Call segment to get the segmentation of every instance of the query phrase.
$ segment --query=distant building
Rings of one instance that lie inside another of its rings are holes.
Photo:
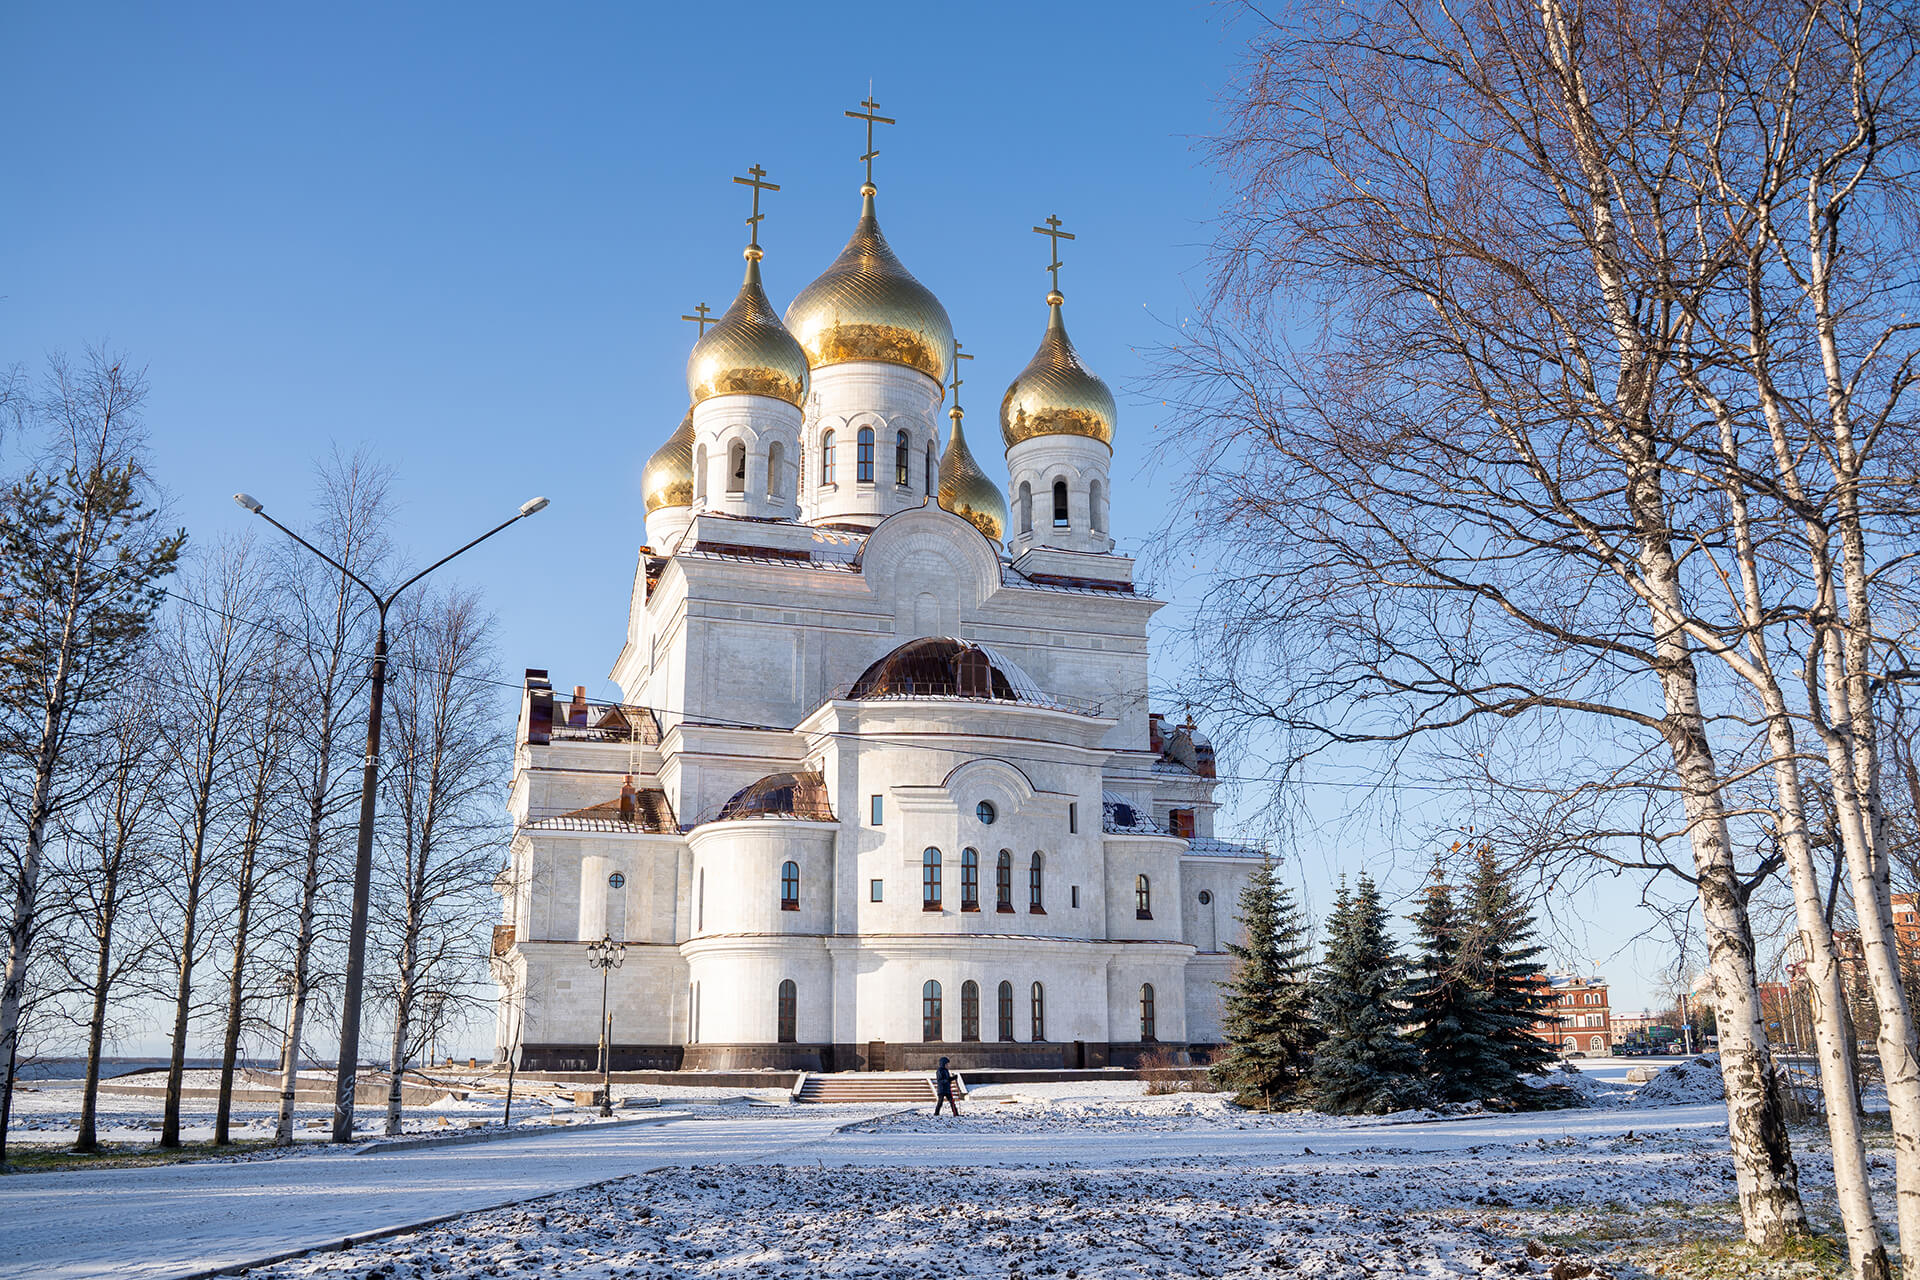
[[[1562,1055],[1609,1056],[1613,1052],[1614,1036],[1610,1013],[1608,986],[1603,978],[1554,973],[1547,978],[1555,997],[1551,1018],[1536,1023],[1532,1033],[1557,1048]]]
[[[1914,957],[1920,957],[1920,893],[1893,894],[1892,902],[1897,945],[1910,964]]]

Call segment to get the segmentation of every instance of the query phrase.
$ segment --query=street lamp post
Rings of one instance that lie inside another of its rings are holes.
[[[233,495],[237,504],[264,519],[367,593],[377,609],[378,629],[371,663],[368,725],[363,766],[347,962],[342,1008],[339,1058],[336,1071],[336,1095],[331,1140],[339,1144],[352,1141],[370,882],[380,739],[387,660],[387,611],[405,590],[451,560],[513,524],[547,507],[548,499],[539,496],[521,505],[516,515],[431,564],[383,596],[349,568],[267,514],[258,500],[244,492]]]
[[[600,1064],[603,1080],[600,1115],[607,1118],[612,1116],[610,1086],[611,1040],[608,1019],[608,983],[611,971],[623,964],[625,947],[624,943],[613,940],[609,934],[599,941],[588,944],[590,965],[601,971],[603,979],[600,1039]]]

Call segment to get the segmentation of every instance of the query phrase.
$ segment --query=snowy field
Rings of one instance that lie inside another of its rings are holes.
[[[1538,1275],[1553,1280],[1645,1274],[1704,1275],[1698,1251],[1739,1248],[1723,1107],[1710,1099],[1712,1074],[1689,1070],[1646,1092],[1624,1081],[1627,1064],[1582,1062],[1576,1083],[1595,1105],[1566,1111],[1349,1118],[1247,1115],[1205,1092],[1146,1097],[1139,1082],[1082,1082],[978,1088],[957,1120],[914,1111],[752,1105],[737,1091],[683,1091],[666,1105],[691,1114],[655,1126],[563,1129],[473,1146],[310,1151],[305,1159],[28,1173],[0,1181],[0,1276],[170,1278],[267,1258],[249,1276],[431,1280],[560,1275],[600,1280],[694,1277],[1141,1277]],[[1821,1217],[1831,1170],[1819,1135],[1801,1130],[1795,1141],[1810,1208]],[[339,1249],[342,1239],[398,1229],[401,1233]],[[1890,1180],[1890,1159],[1879,1153],[1875,1178]]]

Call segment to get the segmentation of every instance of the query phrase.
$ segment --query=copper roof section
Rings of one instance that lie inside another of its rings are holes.
[[[818,772],[783,772],[767,776],[738,791],[721,808],[715,820],[720,821],[772,818],[834,821],[822,775]]]

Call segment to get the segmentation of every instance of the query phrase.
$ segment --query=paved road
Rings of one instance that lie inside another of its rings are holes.
[[[800,1144],[813,1146],[851,1118],[835,1107],[725,1120],[690,1119],[651,1126],[571,1132],[385,1154],[323,1153],[271,1160],[15,1175],[0,1179],[0,1275],[12,1280],[75,1280],[105,1276],[158,1280],[304,1248],[334,1245],[347,1238],[448,1213],[472,1210],[677,1164],[767,1161]]]

